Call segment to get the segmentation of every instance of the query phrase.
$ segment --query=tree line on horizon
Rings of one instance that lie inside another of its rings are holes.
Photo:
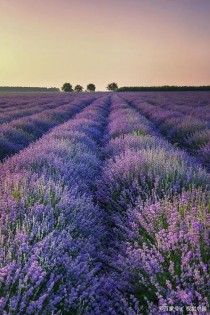
[[[38,93],[47,92],[60,92],[60,90],[59,88],[51,87],[53,88],[39,87],[24,87],[4,86],[0,86],[0,92],[3,93],[12,92],[14,93],[29,92],[35,93],[40,92]]]
[[[108,84],[106,88],[108,91],[125,92],[129,92],[150,91],[210,91],[210,86],[171,86],[167,85],[161,86],[148,86],[150,87],[142,86],[128,87],[126,86],[118,88],[118,87],[117,83],[113,82],[113,83]],[[61,89],[62,91],[67,92],[83,92],[84,88],[80,85],[76,85],[74,89],[70,83],[64,83],[64,84]],[[89,92],[95,92],[96,86],[92,83],[91,83],[87,85],[86,91]]]
[[[84,88],[80,85],[79,84],[75,86],[74,90],[73,87],[70,83],[65,82],[67,83],[64,83],[62,87],[61,88],[62,91],[65,92],[83,92]],[[87,85],[87,87],[86,91],[93,92],[95,92],[96,87],[95,86],[95,85],[91,83]]]
[[[118,88],[117,92],[131,92],[150,91],[210,91],[210,86],[173,86],[165,85],[163,86],[152,86],[148,87],[144,86],[130,87],[122,87]]]
[[[61,90],[64,92],[83,92],[84,88],[80,85],[79,84],[75,86],[74,90],[73,87],[70,83],[65,82],[61,88]],[[107,89],[108,90],[112,91],[116,91],[118,90],[118,86],[117,83],[113,82],[113,83],[108,84]],[[87,86],[86,91],[89,92],[95,92],[96,88],[95,84],[91,83],[90,82]]]
[[[117,83],[113,82],[114,83],[109,83],[106,88],[108,91],[119,92],[141,92],[160,91],[210,91],[210,85],[204,86],[171,86],[167,85],[161,86],[130,86],[118,87]],[[50,92],[54,93],[56,92],[60,92],[60,88],[51,87],[53,88],[39,87],[22,87],[4,86],[0,86],[0,93],[10,93],[8,92],[15,93],[28,92],[35,93]],[[84,91],[84,87],[78,84],[73,88],[73,86],[69,83],[64,83],[61,89],[64,92],[82,92]],[[89,83],[86,88],[85,92],[95,92],[96,88],[95,84],[91,83]]]

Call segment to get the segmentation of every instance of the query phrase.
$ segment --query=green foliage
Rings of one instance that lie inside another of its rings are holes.
[[[121,87],[117,90],[120,92],[130,92],[149,91],[210,91],[210,86],[170,86],[166,85],[164,86],[151,86],[145,87],[145,86],[127,87]]]
[[[87,85],[87,91],[91,92],[95,92],[96,87],[95,86],[95,85],[91,83]]]
[[[60,90],[59,89],[54,87],[50,88],[42,87],[24,87],[4,86],[0,86],[0,93],[23,93],[27,92],[28,93],[37,93],[52,92],[52,93],[56,92],[60,92]]]
[[[117,91],[118,90],[118,86],[117,83],[113,82],[113,83],[108,84],[107,88],[106,86],[107,90],[112,91]]]
[[[73,91],[72,86],[70,83],[64,83],[61,89],[62,91],[67,92],[72,92]]]
[[[74,89],[76,93],[77,92],[83,92],[83,87],[80,85],[76,85]]]

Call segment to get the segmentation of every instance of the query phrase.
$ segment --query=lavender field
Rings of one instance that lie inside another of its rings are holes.
[[[209,214],[210,128],[210,92],[142,92],[108,93],[89,93],[25,94],[0,95],[0,286],[0,315],[60,315],[64,314],[77,315],[194,314],[208,314],[210,300],[209,251],[210,245],[209,230],[210,218]]]

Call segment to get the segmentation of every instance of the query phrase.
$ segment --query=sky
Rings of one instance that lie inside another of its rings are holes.
[[[73,86],[80,84],[85,87],[90,83],[94,83],[97,90],[105,90],[108,83],[115,82],[120,86],[183,85],[210,85],[210,0],[69,0],[0,0],[0,86],[28,86],[61,87],[64,82],[70,82]]]

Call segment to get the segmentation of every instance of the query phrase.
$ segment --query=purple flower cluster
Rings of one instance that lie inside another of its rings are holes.
[[[107,315],[168,314],[161,309],[170,306],[174,308],[173,314],[182,314],[175,310],[185,307],[208,307],[209,278],[208,271],[209,248],[210,242],[208,233],[210,221],[208,212],[209,202],[209,174],[191,157],[161,137],[154,125],[132,105],[137,102],[146,108],[147,95],[143,93],[141,100],[136,100],[134,94],[95,94],[95,100],[88,106],[91,96],[78,97],[67,106],[77,115],[68,120],[67,116],[55,127],[29,146],[0,164],[0,313],[7,315],[30,315],[66,314]],[[152,112],[156,102],[154,94],[147,109]],[[54,112],[60,111],[58,106]]]
[[[93,101],[94,97],[83,96],[68,103],[64,105],[60,105],[55,107],[51,109],[46,109],[34,114],[17,119],[11,121],[0,126],[0,161],[8,156],[18,152],[27,146],[33,141],[40,137],[50,129],[68,120],[73,115]]]
[[[101,263],[97,258],[101,250],[101,239],[104,233],[99,208],[93,204],[92,197],[95,182],[100,170],[100,147],[107,118],[108,110],[108,100],[106,96],[98,99],[78,114],[75,118],[56,128],[26,149],[3,163],[0,170],[1,182],[0,194],[1,198],[0,210],[1,216],[1,244],[0,257],[1,297],[0,310],[6,314],[52,314],[80,312],[88,302],[91,296],[96,295],[98,284],[98,273],[101,268]]]
[[[66,95],[55,94],[51,95],[48,94],[47,96],[42,94],[35,95],[23,94],[15,95],[2,95],[0,103],[0,125],[7,122],[23,117],[29,116],[43,111],[43,110],[56,108],[57,107],[68,103],[74,99],[74,95],[68,95],[68,99]]]
[[[115,98],[110,109],[116,108],[114,117],[108,127],[110,139],[105,149],[107,157],[98,184],[97,196],[100,206],[104,209],[106,214],[104,222],[107,231],[105,243],[107,258],[108,272],[110,279],[116,279],[116,289],[110,298],[115,306],[109,314],[161,314],[160,307],[170,305],[182,307],[187,305],[202,306],[207,306],[208,285],[209,278],[207,273],[209,237],[208,239],[209,219],[207,213],[208,199],[209,195],[207,191],[209,180],[209,174],[184,152],[176,149],[169,143],[153,132],[145,134],[133,134],[131,121],[129,115],[133,116],[134,109],[119,98]],[[138,118],[142,129],[145,121],[146,127],[149,123],[136,112],[136,125]],[[123,108],[123,115],[122,121],[126,121],[126,130],[122,131],[122,123],[118,118],[117,112],[121,113]],[[118,301],[120,296],[124,306],[123,311],[119,311]],[[114,128],[115,134],[111,133]]]
[[[103,168],[103,172],[99,191],[98,195],[101,202],[107,204],[108,208],[117,209],[128,208],[129,206],[135,206],[136,200],[140,197],[141,201],[148,200],[154,201],[158,198],[162,198],[166,195],[173,195],[181,192],[183,188],[200,187],[205,187],[209,175],[198,165],[195,170],[195,161],[184,152],[176,149],[166,141],[155,135],[154,131],[147,129],[147,134],[138,133],[137,130],[145,130],[150,123],[143,117],[125,103],[119,99],[120,105],[114,100],[113,111],[110,116],[111,120],[108,129],[110,137],[110,141],[104,151],[110,156],[107,160]],[[125,120],[126,128],[122,132],[122,125]],[[136,123],[134,124],[131,118],[135,117]],[[122,120],[118,120],[121,113]],[[122,115],[122,107],[124,111]],[[132,131],[133,126],[135,132]]]
[[[187,99],[180,101],[176,93],[177,98],[173,102],[173,97],[162,96],[161,98],[155,97],[149,93],[142,101],[141,96],[137,97],[136,95],[123,95],[130,102],[148,118],[153,121],[161,132],[173,143],[184,148],[191,154],[199,158],[207,168],[209,168],[210,154],[209,156],[210,135],[209,131],[210,121],[210,111],[208,103],[210,97],[209,93],[205,96],[203,100],[197,98],[197,102],[190,99],[196,94],[187,94],[188,98],[187,102],[190,103],[192,100],[192,104],[184,106],[183,102]],[[200,98],[202,95],[200,92]]]
[[[132,110],[131,108],[128,108],[126,101],[114,95],[112,99],[113,99],[113,105],[111,113],[109,119],[108,133],[110,137],[114,138],[119,136],[122,135],[130,133],[138,135],[145,135],[149,133],[149,132],[152,133],[152,129],[148,120],[141,116],[141,120],[140,118],[137,114],[136,110]]]
[[[135,287],[135,291],[134,295],[138,296],[142,311],[147,308],[149,314],[158,314],[162,306],[178,306],[184,308],[187,306],[204,306],[208,305],[208,297],[210,277],[208,271],[209,243],[209,230],[210,218],[207,213],[209,194],[199,189],[190,191],[185,191],[180,195],[175,197],[173,201],[165,199],[156,202],[138,206],[133,210],[127,212],[128,218],[125,226],[125,219],[118,222],[119,232],[120,236],[125,240],[117,259],[115,258],[116,265],[123,265],[123,269],[122,277],[129,279],[130,283]]]
[[[175,92],[165,93],[159,93],[158,98],[157,97],[154,92],[152,98],[152,102],[157,105],[165,109],[174,110],[182,113],[188,115],[190,114],[193,117],[201,119],[206,121],[209,122],[210,118],[210,109],[209,105],[210,93],[206,91],[206,92],[202,91],[204,92],[184,92],[180,93]],[[150,93],[148,93],[147,96],[151,97]]]
[[[122,93],[125,95],[134,99],[142,100],[142,102],[148,102],[148,105],[154,105],[167,110],[170,110],[185,114],[197,118],[207,121],[209,124],[210,116],[210,106],[209,108],[210,92],[208,91],[199,91],[201,92],[196,91],[196,92],[156,92],[126,93]]]

